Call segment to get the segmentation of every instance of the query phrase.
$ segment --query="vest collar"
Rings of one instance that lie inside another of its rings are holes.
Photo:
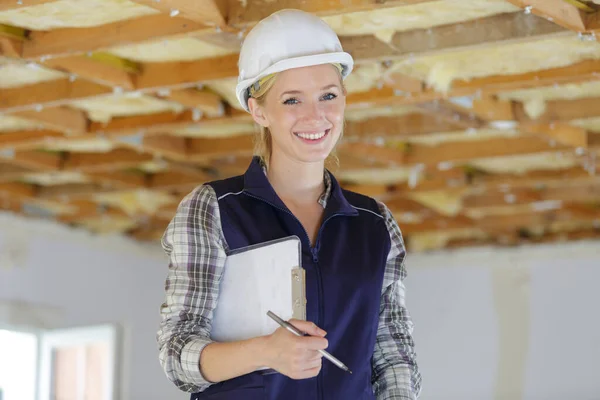
[[[244,175],[244,191],[249,194],[286,211],[290,211],[276,193],[265,174],[259,156],[254,156],[250,165]],[[357,216],[358,212],[347,200],[338,182],[330,172],[326,171],[329,175],[331,179],[331,189],[329,198],[326,198],[325,219],[329,216],[335,214],[340,215]]]

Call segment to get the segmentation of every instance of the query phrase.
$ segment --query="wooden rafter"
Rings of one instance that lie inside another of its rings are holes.
[[[583,32],[587,30],[587,19],[586,12],[572,3],[562,0],[507,0],[510,2],[526,10],[530,13],[549,19],[559,25],[571,30],[578,32]]]
[[[430,2],[431,0],[390,0],[386,1],[372,0],[356,0],[349,2],[342,0],[332,0],[328,1],[312,0],[308,0],[300,2],[293,0],[282,0],[275,2],[266,0],[262,0],[243,2],[236,0],[228,0],[229,12],[229,24],[235,26],[246,27],[252,25],[276,11],[287,8],[295,8],[322,16],[343,13],[349,13],[359,11],[371,10],[375,8],[392,7]]]
[[[151,7],[170,15],[180,16],[189,20],[205,24],[224,27],[226,16],[224,14],[226,4],[225,1],[215,0],[133,0],[134,2]]]
[[[552,201],[569,203],[572,202],[579,202],[600,201],[600,178],[596,178],[582,183],[571,183],[567,181],[563,182],[561,186],[556,186],[536,188],[518,188],[507,191],[497,190],[489,190],[482,194],[477,194],[466,196],[463,200],[463,204],[465,208],[470,209],[493,207],[521,204],[527,204]]]
[[[130,20],[121,21],[97,27],[83,29],[79,28],[64,28],[45,32],[39,31],[30,32],[29,40],[24,44],[22,58],[37,59],[53,56],[72,55],[123,45],[127,45],[147,41],[158,37],[182,35],[192,33],[200,33],[214,30],[214,28],[207,25],[182,18],[161,14],[142,17]]]
[[[469,49],[475,50],[479,47],[488,46],[492,43],[498,44],[534,40],[540,38],[569,34],[563,28],[545,19],[522,13],[510,13],[496,15],[476,20],[439,26],[426,29],[419,29],[395,33],[389,44],[376,39],[371,35],[342,36],[340,39],[344,50],[350,52],[354,58],[361,61],[389,60],[404,58],[408,55],[416,56],[442,52]]]
[[[495,157],[522,154],[533,154],[564,149],[568,147],[558,144],[554,146],[539,138],[531,136],[510,138],[497,138],[480,141],[448,142],[433,146],[421,144],[402,145],[398,148],[377,146],[372,144],[358,143],[346,143],[340,146],[343,150],[359,152],[365,156],[377,158],[402,165],[414,165],[419,164],[436,165],[442,162],[458,162],[467,161],[479,158]]]
[[[128,90],[134,89],[132,73],[126,70],[90,57],[86,55],[70,56],[46,59],[41,63],[50,68],[78,76],[85,79],[103,84],[122,88]]]
[[[66,107],[52,107],[48,108],[45,108],[38,111],[23,111],[13,114],[14,116],[34,121],[47,128],[67,132],[74,134],[87,132],[89,124],[89,121],[85,112],[80,110]]]

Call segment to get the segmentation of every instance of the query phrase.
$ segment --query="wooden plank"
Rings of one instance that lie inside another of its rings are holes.
[[[11,38],[5,37],[0,37],[0,56],[15,58],[19,58],[21,56],[23,49],[23,42],[19,40]]]
[[[589,97],[580,99],[566,100],[554,100],[546,101],[544,113],[536,118],[529,117],[526,112],[522,103],[516,103],[514,109],[516,117],[522,124],[531,122],[540,123],[547,123],[557,121],[567,121],[575,119],[600,117],[600,97]]]
[[[479,209],[489,207],[495,207],[511,205],[518,205],[549,201],[574,202],[600,201],[600,178],[596,178],[582,183],[573,183],[566,181],[561,186],[556,186],[537,188],[519,188],[513,189],[507,192],[500,190],[489,190],[482,194],[470,195],[466,196],[463,200],[464,207],[470,209]]]
[[[103,171],[86,171],[86,176],[97,182],[106,183],[112,186],[127,188],[142,188],[148,186],[148,174],[142,173],[119,171],[113,171],[109,172]]]
[[[449,109],[454,109],[463,113],[468,113],[476,116],[482,120],[487,121],[496,121],[500,120],[505,121],[509,121],[517,119],[516,114],[514,110],[515,106],[515,102],[509,101],[500,101],[496,96],[490,95],[482,95],[477,97],[457,98],[451,98],[447,100],[446,105]]]
[[[88,130],[89,121],[85,112],[80,110],[66,107],[48,107],[38,111],[23,111],[12,114],[17,117],[30,120],[40,124],[47,128],[69,133],[84,133]]]
[[[63,105],[68,103],[73,100],[93,97],[101,95],[108,94],[113,92],[112,88],[82,79],[77,79],[73,81],[67,78],[48,81],[14,88],[2,89],[0,92],[0,110],[6,112],[14,112],[39,108],[38,106]]]
[[[526,10],[531,13],[549,19],[555,23],[568,29],[578,32],[582,32],[586,30],[585,24],[586,20],[585,13],[574,5],[562,0],[507,0],[511,3]]]
[[[0,182],[8,182],[17,180],[25,174],[33,172],[34,170],[20,166],[10,164],[10,163],[0,161]]]
[[[356,59],[362,61],[391,60],[408,56],[416,56],[471,48],[475,49],[494,43],[509,43],[565,34],[565,29],[543,18],[533,15],[527,15],[520,12],[516,13],[501,14],[475,20],[423,29],[395,33],[389,44],[376,39],[371,35],[345,36],[340,37],[342,47]]]
[[[121,117],[113,118],[109,123],[96,122],[92,122],[89,128],[89,132],[94,133],[102,132],[108,134],[120,134],[137,133],[142,128],[146,133],[159,132],[163,132],[166,130],[189,125],[196,122],[192,111],[187,110],[180,113],[172,112],[164,112],[152,114]]]
[[[135,77],[135,86],[140,89],[181,85],[188,84],[192,85],[200,82],[235,77],[239,74],[237,65],[239,54],[232,54],[224,56],[193,61],[150,63],[144,65],[142,72],[139,76]]]
[[[461,110],[456,107],[451,106],[446,100],[437,100],[433,102],[426,102],[418,105],[418,107],[431,115],[453,123],[457,125],[462,129],[466,129],[470,128],[477,129],[484,126],[484,121],[474,114],[465,110]]]
[[[600,60],[586,60],[566,67],[546,69],[520,74],[508,75],[500,75],[478,78],[474,78],[468,81],[458,80],[453,83],[453,90],[460,92],[466,89],[470,89],[474,94],[480,88],[482,95],[493,94],[503,91],[551,86],[572,83],[579,83],[596,80],[600,80]]]
[[[172,187],[189,186],[197,186],[213,178],[208,175],[200,172],[194,174],[188,173],[184,173],[177,171],[166,171],[150,175],[149,181],[149,187],[153,189],[167,189]]]
[[[224,13],[226,4],[225,1],[213,0],[132,0],[135,2],[150,7],[154,8],[164,13],[171,15],[177,16],[208,25],[219,26],[226,26]]]
[[[58,1],[59,0],[20,0],[22,1],[14,0],[0,0],[0,12],[2,11],[15,10],[21,8],[28,7],[50,3]]]
[[[167,15],[160,14],[141,17],[135,19],[125,20],[90,28],[64,28],[44,32],[38,31],[31,32],[23,50],[23,58],[34,59],[45,57],[65,55],[74,55],[107,48],[138,43],[167,36],[174,36],[211,31],[215,29],[204,24],[177,17],[171,17]]]
[[[344,130],[344,138],[350,138],[354,137],[363,138],[371,138],[375,137],[396,138],[405,137],[410,135],[414,135],[462,130],[462,126],[454,121],[450,121],[435,114],[413,113],[398,117],[375,117],[360,121],[347,121]]]
[[[190,138],[188,143],[187,152],[187,157],[189,160],[193,160],[197,159],[202,160],[219,157],[237,155],[251,155],[253,151],[253,135],[238,135],[240,136],[229,137],[220,139]]]
[[[168,135],[153,135],[144,137],[143,144],[143,148],[151,152],[156,155],[167,157],[177,160],[185,160],[186,157],[189,139],[184,137],[179,137]]]
[[[318,0],[306,0],[300,2],[296,0],[280,0],[276,2],[269,0],[254,0],[250,1],[228,0],[229,16],[229,25],[243,27],[252,25],[276,11],[283,9],[290,8],[298,9],[322,16],[361,11],[370,10],[377,8],[385,8],[431,2],[433,0],[389,0],[385,1],[377,0],[330,0],[326,1]]]
[[[553,146],[546,141],[534,136],[510,138],[496,138],[479,141],[447,142],[432,146],[421,144],[402,145],[398,148],[386,147],[363,143],[345,143],[340,145],[341,150],[359,153],[366,157],[375,157],[382,161],[394,162],[403,165],[414,165],[419,164],[436,165],[442,162],[453,162],[468,161],[473,159],[523,154],[532,154],[551,151],[557,151],[568,148],[560,144]]]
[[[64,134],[60,132],[47,130],[29,130],[25,131],[20,131],[0,133],[0,148],[22,148],[40,144],[49,138],[60,138],[64,137]]]
[[[36,188],[32,185],[24,183],[16,182],[11,182],[7,183],[0,183],[0,193],[8,194],[12,197],[19,198],[32,198],[36,196]]]
[[[43,61],[42,64],[50,68],[73,74],[85,79],[100,83],[100,84],[120,87],[124,89],[130,90],[134,89],[133,79],[131,73],[123,69],[99,61],[93,58],[81,55],[83,56],[72,56],[52,58]]]
[[[170,91],[167,95],[163,96],[159,93],[159,97],[174,101],[190,108],[196,108],[206,113],[213,115],[221,115],[225,112],[223,101],[220,96],[207,90],[200,90],[193,88],[187,88],[189,89],[174,90]]]
[[[588,133],[585,129],[568,124],[564,122],[553,122],[549,124],[536,124],[532,123],[526,124],[522,124],[520,128],[520,132],[528,134],[532,134],[550,138],[558,143],[568,146],[576,147],[587,148],[589,144]]]
[[[46,171],[57,171],[63,168],[64,154],[61,152],[54,152],[31,150],[16,150],[14,159],[11,161],[18,165]]]
[[[435,91],[430,88],[418,93],[406,93],[394,90],[392,80],[389,87],[377,88],[365,92],[351,93],[346,97],[349,105],[355,104],[364,107],[379,105],[401,104],[410,105],[447,98],[470,96],[490,96],[503,91],[546,87],[572,83],[581,83],[600,80],[600,60],[587,60],[565,67],[546,69],[521,74],[507,75],[497,75],[479,78],[474,78],[468,81],[462,80],[453,81],[452,87],[447,94]]]
[[[152,155],[125,148],[117,148],[105,153],[68,153],[65,159],[63,169],[68,170],[95,171],[121,169],[134,167],[142,163],[152,161],[153,157]]]

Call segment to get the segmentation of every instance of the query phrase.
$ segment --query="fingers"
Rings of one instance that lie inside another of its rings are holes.
[[[320,328],[313,322],[294,319],[288,321],[297,328],[302,331],[312,336],[318,336],[323,337],[328,333]]]
[[[317,350],[325,350],[328,346],[328,340],[324,338],[318,337],[314,337],[307,336],[303,337],[297,337],[297,346],[303,349],[316,351]]]

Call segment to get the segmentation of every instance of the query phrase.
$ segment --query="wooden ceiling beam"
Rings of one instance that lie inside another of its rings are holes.
[[[521,133],[530,134],[549,138],[554,141],[563,145],[574,147],[587,148],[589,145],[589,134],[587,130],[579,127],[574,126],[564,122],[553,122],[548,124],[536,124],[532,123],[528,124],[522,124],[519,129]]]
[[[88,28],[64,28],[47,31],[34,31],[29,34],[28,40],[24,45],[22,57],[28,59],[40,59],[50,57],[75,55],[123,45],[129,45],[167,36],[172,37],[193,33],[198,34],[205,32],[213,32],[215,28],[205,24],[178,17],[173,17],[169,15],[160,14],[141,17]]]
[[[63,107],[50,107],[37,111],[31,111],[31,110],[14,113],[11,115],[13,116],[33,121],[47,128],[74,134],[78,134],[87,132],[90,122],[87,117],[87,115],[84,111],[62,106]]]
[[[52,80],[19,87],[4,89],[0,90],[0,111],[7,112],[15,112],[39,109],[40,106],[47,107],[65,105],[74,100],[94,97],[113,93],[113,89],[109,87],[83,79],[76,79],[73,81],[68,78],[62,78],[60,79]]]
[[[187,186],[194,187],[212,179],[212,177],[199,171],[195,174],[187,173],[183,173],[179,171],[167,171],[154,174],[152,174],[149,179],[149,187],[153,189],[160,189],[162,190],[177,187]]]
[[[511,3],[526,10],[529,13],[537,15],[550,20],[559,25],[571,30],[578,32],[583,32],[587,30],[586,23],[587,18],[584,11],[570,2],[562,0],[507,0]]]
[[[197,138],[190,138],[187,150],[187,156],[189,160],[201,160],[227,156],[248,155],[252,155],[253,149],[253,135],[240,135],[219,139]]]
[[[389,138],[432,133],[455,131],[464,129],[462,125],[453,120],[448,120],[440,116],[418,112],[396,117],[373,117],[363,120],[346,122],[344,130],[344,138],[350,138],[354,137],[361,138],[384,137]]]
[[[565,202],[582,202],[595,201],[600,202],[600,178],[596,178],[595,180],[574,184],[567,181],[563,182],[563,185],[557,186],[537,188],[517,188],[506,191],[498,190],[488,190],[483,194],[479,194],[467,195],[463,200],[463,206],[467,209],[479,209],[489,207],[495,207],[552,201]]]
[[[193,108],[198,109],[210,115],[216,116],[221,115],[226,111],[221,97],[215,93],[205,90],[199,90],[195,88],[186,88],[188,89],[173,90],[167,91],[167,94],[163,95],[158,92],[158,97],[179,103],[189,108]]]
[[[3,56],[13,58],[18,58],[21,56],[23,49],[23,41],[17,39],[6,37],[0,37],[0,56]]]
[[[25,131],[20,131],[0,133],[0,148],[14,148],[14,149],[40,145],[49,138],[63,138],[64,134],[60,132],[47,130],[29,130]]]
[[[374,0],[355,0],[350,2],[342,0],[332,0],[328,1],[312,0],[308,0],[300,2],[293,0],[280,0],[276,2],[265,0],[255,0],[246,2],[242,2],[238,0],[228,0],[229,15],[228,24],[238,27],[249,27],[276,11],[283,9],[290,8],[300,9],[321,16],[372,10],[376,8],[385,8],[431,2],[433,0],[390,0],[386,1]]]
[[[144,173],[133,172],[129,172],[114,170],[116,171],[86,171],[85,175],[94,181],[103,184],[110,184],[108,185],[124,188],[143,188],[148,186],[148,175]]]
[[[475,50],[480,47],[488,46],[492,43],[498,45],[504,42],[511,43],[564,34],[565,29],[543,18],[518,12],[501,14],[455,24],[443,25],[425,29],[416,29],[411,31],[397,32],[393,35],[389,44],[379,40],[375,40],[372,35],[340,36],[344,50],[351,53],[355,59],[361,62],[370,61],[381,61],[405,58],[409,55],[415,57],[448,51],[462,50],[467,48]]]
[[[576,119],[600,117],[600,97],[587,97],[587,98],[564,100],[550,100],[545,102],[544,112],[535,118],[529,117],[525,110],[524,103],[516,102],[514,108],[516,118],[521,124],[530,123],[547,123],[557,121],[567,121]]]
[[[223,56],[192,61],[160,62],[144,64],[140,75],[135,77],[135,86],[140,89],[145,89],[176,86],[195,85],[200,82],[228,78],[232,78],[238,76],[238,54],[232,54]]]
[[[137,3],[153,8],[167,14],[181,17],[193,21],[209,25],[224,27],[226,23],[225,19],[226,15],[224,14],[226,5],[225,1],[219,0],[131,0]]]
[[[18,182],[9,182],[7,183],[0,183],[0,193],[16,198],[21,199],[27,199],[34,198],[37,192],[35,186],[29,184]]]
[[[86,55],[76,55],[73,56],[50,58],[41,62],[44,66],[67,73],[104,85],[115,87],[120,87],[127,90],[134,90],[133,73],[126,69],[107,63]]]
[[[142,163],[152,161],[153,157],[151,154],[143,153],[126,148],[117,148],[105,153],[68,153],[65,158],[63,168],[64,170],[95,171],[99,171],[130,168],[138,165]]]
[[[475,159],[523,154],[532,154],[553,151],[566,150],[567,146],[558,144],[553,146],[546,141],[534,136],[526,136],[511,138],[497,138],[480,141],[446,142],[433,146],[421,144],[402,145],[396,148],[380,146],[364,143],[346,143],[339,145],[342,149],[378,159],[403,165],[414,165],[418,164],[431,165],[436,165],[442,162],[463,162]]]
[[[467,110],[462,110],[455,107],[447,101],[442,99],[443,100],[436,100],[432,102],[426,102],[418,105],[418,107],[422,109],[432,117],[441,118],[446,121],[454,123],[462,129],[467,129],[471,128],[476,129],[481,128],[485,125],[484,121],[475,114]]]

